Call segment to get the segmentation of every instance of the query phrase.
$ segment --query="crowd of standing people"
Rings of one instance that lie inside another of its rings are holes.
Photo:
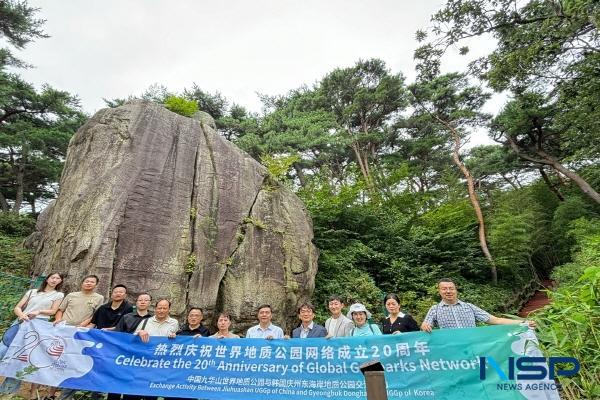
[[[53,325],[60,324],[128,333],[138,336],[142,342],[147,343],[153,335],[172,338],[180,335],[221,339],[241,337],[231,331],[231,316],[225,311],[216,317],[216,330],[213,334],[202,322],[204,317],[202,308],[190,307],[185,322],[180,326],[179,322],[170,316],[171,301],[167,299],[159,299],[154,305],[154,311],[150,312],[152,297],[147,293],[138,294],[135,307],[127,301],[127,286],[119,284],[111,289],[110,301],[104,303],[104,297],[95,291],[99,280],[96,275],[86,276],[82,281],[80,290],[65,295],[60,291],[64,278],[62,274],[55,272],[48,275],[39,288],[28,290],[13,309],[17,318],[13,325],[36,318],[47,320],[54,316]],[[420,326],[412,316],[402,311],[400,297],[393,293],[387,294],[383,302],[388,314],[380,326],[370,322],[372,315],[362,303],[351,304],[346,315],[343,314],[344,300],[338,296],[331,296],[328,301],[330,316],[323,326],[315,322],[315,306],[309,302],[304,302],[297,307],[297,315],[300,323],[291,333],[291,338],[325,338],[395,334],[421,330],[430,333],[434,327],[445,329],[475,327],[478,321],[489,324],[514,324],[525,323],[531,328],[535,328],[535,321],[523,321],[497,317],[490,314],[473,304],[459,300],[455,283],[449,279],[443,279],[438,282],[438,290],[442,300],[431,307]],[[283,330],[272,322],[273,308],[265,303],[257,308],[258,324],[249,328],[245,334],[245,338],[282,339],[290,338]],[[9,395],[17,392],[21,381],[8,377],[0,386],[0,395]],[[154,398],[109,393],[106,400],[137,400]],[[59,400],[71,400],[76,391],[71,389],[62,389]],[[0,359],[6,354],[9,345],[4,339],[0,345]],[[49,388],[45,400],[55,400],[56,388]],[[32,384],[29,395],[31,399],[37,398],[38,385]],[[94,393],[92,398],[99,398],[100,393]]]

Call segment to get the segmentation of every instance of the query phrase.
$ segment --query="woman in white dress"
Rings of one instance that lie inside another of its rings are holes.
[[[63,274],[56,272],[51,272],[38,289],[31,289],[26,292],[14,308],[14,314],[18,317],[14,324],[24,321],[29,321],[35,318],[47,320],[56,313],[64,295],[60,290],[63,282]],[[20,381],[13,378],[6,378],[0,387],[0,394],[9,394],[16,393],[20,386]],[[0,358],[4,357],[8,349],[4,343],[0,343]],[[37,398],[36,393],[38,385],[32,384],[31,390],[29,398]]]

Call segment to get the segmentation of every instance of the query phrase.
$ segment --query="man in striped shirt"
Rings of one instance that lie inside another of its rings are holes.
[[[438,288],[442,301],[430,308],[420,328],[426,332],[431,332],[434,326],[441,328],[468,328],[475,327],[477,321],[493,325],[506,324],[519,324],[525,322],[533,329],[536,325],[535,321],[530,320],[528,321],[508,319],[494,316],[472,304],[458,300],[456,287],[453,281],[449,279],[443,279],[438,282]]]

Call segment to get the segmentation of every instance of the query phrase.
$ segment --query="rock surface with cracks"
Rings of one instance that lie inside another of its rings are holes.
[[[259,304],[270,303],[274,310],[274,321],[289,330],[295,322],[295,306],[312,294],[317,266],[317,251],[312,242],[312,222],[301,201],[288,189],[271,180],[265,168],[218,134],[203,121],[177,115],[156,104],[145,102],[133,102],[117,108],[101,110],[79,129],[70,142],[60,186],[60,195],[39,217],[36,231],[29,240],[35,250],[34,273],[41,274],[56,271],[67,273],[66,291],[77,290],[83,275],[96,274],[100,277],[99,292],[107,296],[111,285],[126,284],[132,301],[138,293],[148,292],[155,298],[166,297],[172,301],[172,314],[181,317],[190,305],[203,307],[208,321],[219,311],[230,311],[236,332],[256,323],[255,310]]]

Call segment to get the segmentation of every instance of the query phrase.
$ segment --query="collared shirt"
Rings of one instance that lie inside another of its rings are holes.
[[[210,331],[205,326],[201,325],[194,329],[193,328],[192,330],[188,324],[184,324],[181,329],[177,332],[177,335],[190,336],[200,335],[204,337],[206,337],[210,336]]]
[[[168,336],[177,332],[179,327],[178,321],[170,317],[163,321],[158,321],[155,316],[150,317],[152,318],[147,319],[147,323],[141,323],[136,327],[135,333],[144,330],[148,332],[150,336]]]
[[[419,327],[415,320],[410,315],[400,312],[397,317],[392,323],[390,315],[383,321],[383,334],[392,334],[395,332],[401,332],[420,331]]]
[[[314,323],[312,320],[306,329],[302,323],[300,326],[301,329],[300,334],[300,338],[307,338],[309,333],[313,329]]]
[[[491,318],[490,314],[478,307],[472,304],[459,300],[454,304],[448,304],[443,301],[431,307],[428,312],[424,320],[426,322],[432,326],[437,326],[440,328],[468,328],[476,326],[476,321],[486,322]]]
[[[271,323],[268,327],[264,329],[260,327],[260,324],[249,328],[246,334],[246,338],[265,338],[271,335],[273,339],[281,339],[284,337],[283,330],[279,327]]]
[[[112,309],[112,300],[111,302],[101,305],[95,312],[92,318],[91,323],[95,324],[96,328],[101,329],[106,328],[110,328],[115,327],[123,315],[127,314],[133,311],[132,305],[126,301],[122,302],[117,309]]]

